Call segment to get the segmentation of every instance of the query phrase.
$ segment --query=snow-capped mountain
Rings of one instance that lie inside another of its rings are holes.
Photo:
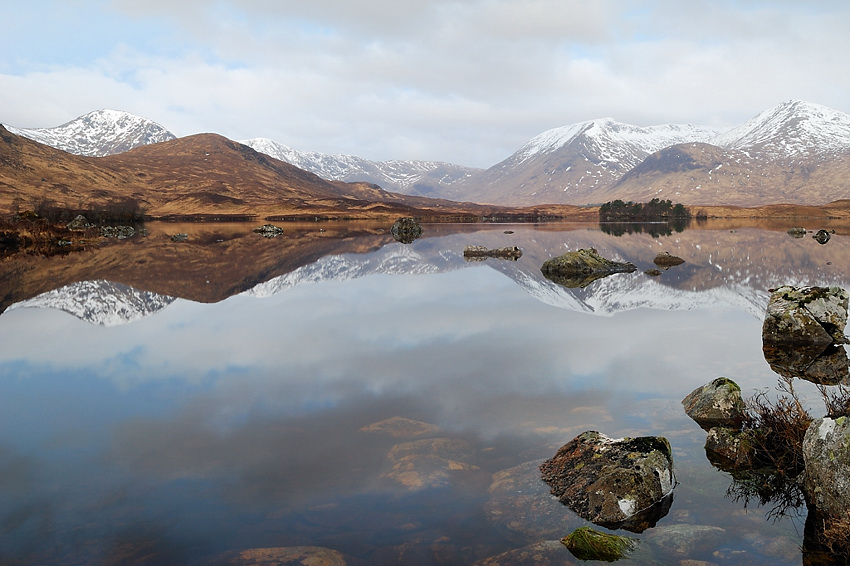
[[[122,111],[104,109],[91,112],[64,124],[53,128],[20,128],[3,125],[11,132],[34,140],[38,142],[73,154],[98,157],[124,152],[139,146],[175,139],[173,134],[157,123]]]
[[[126,285],[103,280],[89,280],[68,285],[42,294],[27,300],[16,303],[8,307],[7,311],[23,308],[48,308],[61,310],[92,324],[109,327],[127,324],[151,315],[161,310],[176,300],[176,298],[147,291],[142,291]]]
[[[404,194],[460,200],[461,195],[453,187],[481,170],[442,162],[407,160],[396,160],[380,162],[349,155],[332,155],[315,152],[301,152],[267,138],[254,138],[239,142],[251,147],[257,151],[309,171],[325,179],[350,182],[363,181],[376,184],[389,191]]]

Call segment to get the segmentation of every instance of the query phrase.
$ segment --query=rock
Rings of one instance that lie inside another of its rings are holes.
[[[340,552],[328,548],[308,546],[259,548],[222,553],[206,563],[216,566],[346,566],[346,561]]]
[[[547,260],[541,267],[541,271],[546,277],[555,282],[570,288],[584,287],[598,279],[616,273],[633,272],[637,269],[634,264],[626,262],[618,262],[601,257],[593,247],[565,253],[558,257]]]
[[[482,260],[487,258],[510,259],[515,261],[522,256],[522,251],[516,246],[489,249],[483,246],[467,246],[463,252],[464,258],[468,260]]]
[[[649,269],[644,271],[645,274],[652,277],[657,277],[661,275],[662,273],[660,270],[656,269]]]
[[[415,219],[411,217],[404,217],[395,221],[391,229],[391,234],[396,241],[407,244],[411,243],[423,233],[423,229]]]
[[[179,233],[172,236],[171,235],[171,240],[174,242],[182,242],[187,240],[188,238],[188,234],[184,233]]]
[[[763,343],[763,355],[773,371],[786,378],[798,377],[819,385],[836,385],[850,382],[850,360],[848,360],[847,353],[842,345],[834,344],[828,346],[821,352],[819,347],[811,348],[790,348],[769,343]]]
[[[382,476],[394,481],[412,491],[423,489],[448,486],[454,475],[464,472],[477,472],[480,468],[464,461],[474,455],[474,451],[469,443],[461,439],[437,438],[412,441],[398,444],[392,447],[387,456],[393,468]]]
[[[837,287],[801,287],[783,286],[773,291],[770,297],[762,330],[763,343],[783,347],[807,348],[810,354],[818,355],[831,345],[849,343],[843,333],[847,319],[848,295],[844,289]]]
[[[542,479],[551,487],[550,492],[581,517],[606,528],[624,528],[638,533],[668,512],[675,481],[670,443],[664,437],[647,437],[612,439],[596,431],[589,431],[581,434],[559,449],[555,456],[541,464]]]
[[[524,544],[536,540],[561,538],[566,529],[579,527],[583,523],[567,507],[554,503],[546,484],[540,481],[539,465],[543,462],[538,460],[524,463],[495,473],[488,491],[489,498],[484,507],[488,521],[495,526],[511,541],[517,544]]]
[[[587,527],[578,528],[561,541],[573,555],[580,560],[593,560],[611,562],[625,558],[634,548],[637,541],[631,538],[600,532]]]
[[[792,227],[786,232],[790,235],[795,238],[800,238],[804,237],[806,233],[806,229],[802,227]]]
[[[752,468],[756,463],[756,445],[754,432],[750,430],[744,431],[719,426],[710,429],[706,437],[705,449],[708,460],[714,465],[722,470],[727,471]]]
[[[419,436],[436,435],[440,430],[439,426],[402,417],[396,416],[373,424],[362,427],[360,431],[387,434],[394,437],[409,438],[413,438]]]
[[[732,380],[724,377],[720,377],[707,384],[694,390],[682,400],[686,414],[706,430],[720,426],[737,428],[741,426],[746,412],[746,408],[741,395],[741,388]]]
[[[131,226],[102,226],[100,229],[101,236],[121,239],[125,239],[135,235],[135,229]]]
[[[692,556],[712,550],[721,544],[726,536],[726,530],[720,527],[704,525],[680,524],[675,524],[656,528],[648,535],[646,540],[672,554],[680,556]]]
[[[805,466],[805,474],[803,488],[808,503],[827,516],[837,517],[850,515],[850,417],[840,417],[835,419],[825,417],[812,421],[806,432],[803,443],[803,454]]]
[[[69,222],[66,226],[68,230],[77,231],[83,231],[94,226],[82,215],[77,215],[73,220]]]
[[[830,239],[830,233],[825,230],[821,229],[816,234],[812,236],[819,244],[826,244]]]
[[[498,555],[474,562],[474,566],[568,566],[580,563],[569,559],[562,543],[556,540],[548,540],[535,543],[525,547],[508,551]]]
[[[679,257],[669,254],[669,252],[658,253],[653,262],[656,266],[663,267],[670,267],[678,265],[685,263],[685,260]]]
[[[272,224],[266,224],[256,228],[252,231],[257,233],[267,238],[272,239],[284,233],[283,229],[279,227]]]

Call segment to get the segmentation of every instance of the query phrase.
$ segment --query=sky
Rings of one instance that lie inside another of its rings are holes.
[[[210,131],[237,140],[266,137],[300,151],[355,155],[373,160],[410,159],[440,161],[487,168],[506,158],[534,136],[549,129],[603,117],[640,126],[674,123],[732,127],[781,102],[797,98],[850,113],[850,2],[817,0],[687,0],[239,0],[30,0],[0,3],[0,123],[25,128],[54,127],[101,107],[122,110],[153,120],[180,137]]]

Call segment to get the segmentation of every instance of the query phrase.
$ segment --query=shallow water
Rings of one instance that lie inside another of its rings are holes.
[[[535,466],[580,432],[595,429],[613,437],[663,434],[672,443],[678,483],[670,512],[652,529],[633,536],[641,541],[633,561],[667,563],[689,558],[724,564],[800,564],[804,512],[772,521],[768,509],[726,497],[731,477],[709,465],[702,448],[706,434],[682,412],[681,398],[720,375],[735,379],[747,394],[775,387],[777,379],[762,355],[760,330],[769,288],[788,283],[850,286],[850,237],[838,234],[825,246],[780,232],[748,227],[690,230],[666,236],[605,234],[595,226],[503,225],[452,230],[443,225],[408,246],[387,239],[363,252],[326,255],[215,303],[145,296],[128,305],[90,289],[81,298],[74,286],[5,310],[0,325],[0,563],[209,563],[230,551],[267,547],[313,546],[339,550],[348,564],[466,564],[562,537],[584,522],[547,494]],[[581,289],[567,289],[544,279],[538,270],[544,260],[568,250],[592,246],[605,256],[638,264],[637,273],[613,275]],[[466,262],[461,255],[465,245],[519,246],[525,254],[517,261]],[[644,274],[658,251],[668,251],[688,261],[654,278]],[[536,564],[572,563],[565,548],[549,545]],[[802,383],[800,389],[820,415],[815,389]],[[687,526],[690,534],[669,538]]]

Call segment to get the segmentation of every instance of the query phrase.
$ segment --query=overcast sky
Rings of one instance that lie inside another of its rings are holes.
[[[506,158],[534,135],[549,129],[601,117],[643,126],[665,123],[685,123],[734,126],[781,102],[798,98],[850,113],[850,1],[567,0],[27,0],[0,4],[0,122],[20,127],[54,127],[98,108],[124,110],[160,123],[178,136],[211,131],[238,140],[264,136],[302,151],[352,154],[375,160],[424,158],[486,168]]]

